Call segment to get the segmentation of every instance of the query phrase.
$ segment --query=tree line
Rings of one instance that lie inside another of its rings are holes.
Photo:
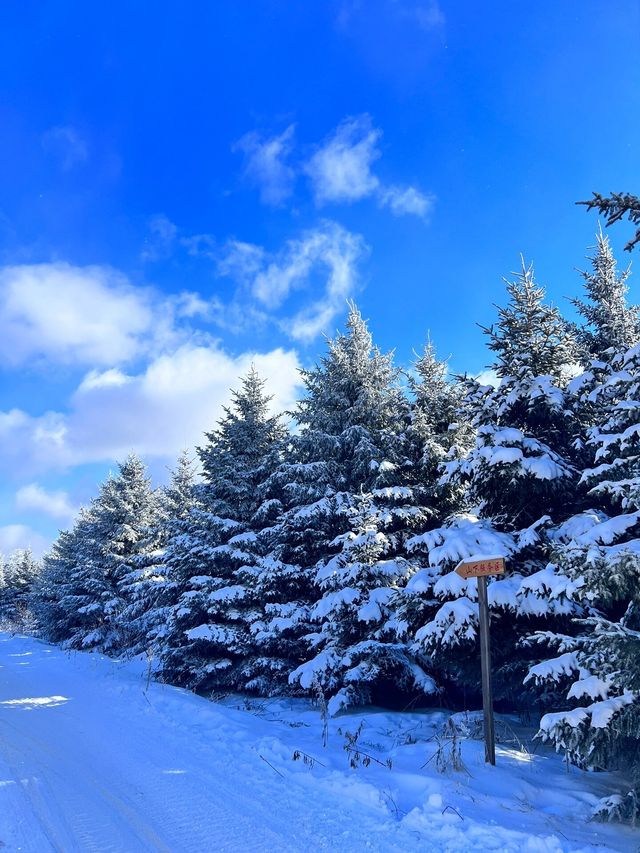
[[[142,461],[133,454],[122,462],[39,564],[23,551],[0,563],[0,619],[24,626],[65,647],[117,655],[146,653],[157,661],[159,678],[213,696],[227,691],[324,696],[332,715],[359,704],[476,706],[480,703],[476,584],[452,571],[461,558],[497,554],[506,557],[507,574],[489,582],[495,696],[498,708],[542,713],[539,735],[583,768],[632,770],[634,784],[628,794],[609,797],[600,809],[607,816],[635,817],[640,791],[640,321],[637,307],[627,302],[629,269],[619,272],[608,238],[600,230],[580,298],[572,300],[580,320],[570,323],[549,303],[527,264],[506,284],[507,298],[493,325],[484,330],[497,382],[488,385],[469,375],[452,377],[430,340],[409,372],[376,347],[358,308],[351,304],[345,330],[330,340],[316,365],[302,371],[303,395],[289,415],[272,415],[264,382],[252,368],[195,454],[182,453],[166,487],[153,489]]]

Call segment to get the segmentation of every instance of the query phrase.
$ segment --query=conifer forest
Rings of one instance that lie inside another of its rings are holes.
[[[274,412],[268,385],[254,368],[240,378],[228,406],[195,448],[187,447],[176,461],[167,485],[155,488],[140,457],[125,457],[40,562],[24,549],[7,554],[0,565],[0,611],[3,625],[71,650],[99,652],[114,658],[145,656],[156,679],[214,700],[232,693],[250,697],[309,697],[334,718],[358,707],[476,709],[481,706],[476,582],[454,573],[459,561],[482,555],[503,556],[507,573],[488,581],[495,710],[532,719],[538,737],[582,770],[623,771],[629,790],[603,798],[599,816],[633,822],[640,813],[640,314],[629,298],[632,270],[616,262],[606,229],[599,228],[575,290],[571,322],[549,301],[528,259],[505,279],[504,297],[484,333],[488,374],[452,376],[435,340],[424,341],[413,364],[401,365],[378,348],[356,304],[350,301],[344,327],[327,339],[322,356],[301,374],[303,393],[291,412]]]

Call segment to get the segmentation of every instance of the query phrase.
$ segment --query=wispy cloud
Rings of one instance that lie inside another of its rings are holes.
[[[378,201],[381,206],[388,207],[395,216],[414,215],[424,219],[431,215],[435,202],[435,196],[430,193],[424,193],[412,186],[390,186],[384,188],[380,188],[378,194]]]
[[[120,273],[105,267],[75,267],[66,263],[8,266],[0,269],[0,356],[6,363],[17,364],[34,359],[45,358],[64,363],[110,364],[130,359],[139,353],[145,337],[151,333],[154,317],[150,295],[141,289],[134,289]]]
[[[249,243],[233,239],[228,241],[218,256],[217,265],[218,273],[223,276],[227,276],[243,283],[252,281],[264,266],[267,253],[262,247]]]
[[[31,483],[22,487],[17,491],[15,499],[16,508],[20,511],[33,511],[40,512],[66,523],[71,522],[79,510],[72,504],[66,491],[58,490],[48,491],[37,483]]]
[[[185,291],[175,296],[174,301],[176,316],[182,318],[191,319],[199,317],[206,319],[211,312],[211,300],[204,299],[198,292]]]
[[[245,158],[244,174],[247,179],[259,187],[262,202],[269,205],[277,206],[281,204],[292,194],[296,171],[286,162],[293,148],[295,127],[291,124],[283,133],[271,137],[263,136],[256,132],[247,133],[233,146],[233,150],[243,151]]]
[[[5,553],[10,553],[15,550],[20,549],[31,549],[37,559],[41,557],[47,549],[50,543],[47,539],[26,525],[22,524],[8,524],[10,525],[0,526],[0,554]]]
[[[235,147],[244,151],[246,156],[245,174],[259,187],[262,201],[276,206],[292,195],[295,178],[299,172],[307,177],[315,204],[320,207],[330,204],[348,204],[368,198],[374,199],[379,207],[386,208],[395,216],[412,215],[426,220],[433,208],[435,197],[412,185],[385,184],[373,170],[374,164],[381,158],[380,143],[382,131],[374,125],[368,113],[344,119],[310,156],[292,165],[284,161],[292,155],[294,126],[290,126],[280,136],[262,137],[254,132],[245,135]],[[427,7],[419,6],[426,16]]]
[[[134,451],[151,458],[173,459],[182,448],[196,445],[219,418],[222,406],[230,401],[230,392],[253,363],[267,382],[274,411],[290,407],[295,399],[299,382],[299,362],[295,351],[277,348],[267,352],[248,351],[234,356],[217,345],[184,344],[175,350],[155,357],[139,372],[126,373],[120,370],[90,371],[67,402],[65,411],[32,416],[20,410],[0,413],[0,470],[13,475],[35,477],[46,471],[65,469],[88,463],[112,461]],[[47,493],[33,482],[18,492],[21,509],[39,509],[52,515],[68,508],[64,493]]]
[[[440,30],[446,24],[446,19],[443,11],[436,0],[429,0],[429,2],[408,3],[403,0],[391,0],[398,7],[401,14],[415,21],[423,31],[428,32],[435,30]]]
[[[353,202],[368,197],[373,197],[380,207],[387,207],[395,216],[410,215],[426,218],[431,211],[435,200],[433,195],[425,193],[413,186],[386,185],[372,172],[372,165],[382,156],[378,146],[383,131],[375,128],[369,115],[364,114],[344,120],[317,150],[304,167],[310,179],[316,204],[320,206],[330,203]]]
[[[64,171],[68,171],[88,160],[88,147],[78,130],[69,125],[52,127],[42,135],[42,145],[44,149],[55,157]]]
[[[155,261],[164,259],[170,256],[173,250],[178,231],[177,227],[165,214],[159,214],[154,216],[149,220],[148,227],[149,232],[145,242],[141,257],[145,261]]]
[[[213,260],[217,259],[219,252],[219,246],[212,234],[203,233],[180,238],[180,245],[186,249],[189,255],[196,256],[203,256]]]
[[[382,134],[380,130],[374,128],[368,114],[344,120],[305,165],[305,170],[310,179],[316,203],[322,205],[331,202],[351,202],[373,195],[379,188],[380,182],[371,172],[372,163],[381,156],[377,144]]]
[[[6,365],[16,366],[28,363],[57,364],[97,367],[109,367],[152,355],[169,347],[175,347],[195,333],[186,321],[202,312],[202,305],[197,302],[196,295],[188,292],[168,296],[151,288],[135,286],[121,273],[109,267],[99,266],[79,267],[59,262],[40,264],[25,264],[0,267],[0,357]]]
[[[383,16],[386,20],[395,18],[418,26],[424,32],[440,31],[446,23],[446,17],[437,0],[426,0],[426,2],[414,2],[414,0],[369,0],[365,2],[361,0],[343,0],[338,6],[336,21],[339,29],[346,30],[356,25],[360,17],[364,15],[374,15]]]
[[[237,242],[230,242],[220,263],[219,272],[233,275],[268,312],[282,308],[293,291],[305,291],[311,298],[304,307],[285,318],[281,313],[278,322],[282,329],[295,340],[309,341],[325,330],[333,319],[344,307],[345,300],[355,292],[358,280],[358,264],[368,250],[362,237],[348,231],[333,221],[325,221],[316,228],[305,231],[300,237],[290,240],[277,253],[269,253],[261,247]]]

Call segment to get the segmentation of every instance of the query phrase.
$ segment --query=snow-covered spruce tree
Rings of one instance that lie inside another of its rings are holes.
[[[610,797],[602,806],[602,813],[612,816],[637,818],[640,814],[640,345],[635,347],[612,358],[599,386],[590,394],[602,416],[601,422],[590,429],[589,442],[595,452],[592,466],[583,472],[582,479],[589,491],[592,508],[572,516],[557,532],[557,561],[577,589],[576,597],[584,604],[586,613],[577,636],[538,636],[538,641],[554,644],[560,655],[532,668],[528,679],[544,687],[551,682],[562,687],[564,701],[558,704],[559,711],[542,718],[540,736],[566,752],[570,759],[580,766],[599,769],[632,769],[635,786],[626,797]]]
[[[620,275],[617,271],[617,262],[613,254],[609,239],[599,228],[596,238],[596,252],[590,259],[592,270],[582,272],[586,299],[571,299],[583,319],[583,323],[574,327],[574,334],[586,356],[586,360],[609,361],[608,357],[627,350],[640,342],[640,320],[637,306],[627,304],[628,289],[627,282],[631,272],[630,266]]]
[[[41,565],[34,557],[30,549],[18,549],[8,556],[0,568],[0,623],[14,630],[31,630],[35,627],[31,604],[32,592],[38,582],[41,569]]]
[[[571,300],[582,317],[582,324],[573,326],[573,332],[579,344],[580,356],[584,371],[572,380],[569,387],[573,400],[572,404],[581,428],[575,440],[578,461],[583,468],[593,466],[593,449],[589,444],[587,435],[590,428],[601,422],[606,413],[598,402],[604,397],[597,391],[609,373],[611,360],[640,342],[640,319],[637,306],[627,304],[629,267],[621,274],[617,274],[617,264],[608,239],[599,228],[595,255],[590,258],[591,270],[582,273],[585,298]]]
[[[101,488],[99,495],[92,505],[93,531],[95,537],[97,566],[113,585],[115,596],[105,604],[104,614],[108,632],[105,649],[114,652],[130,652],[137,649],[141,634],[139,625],[128,610],[139,575],[139,563],[157,550],[156,533],[161,512],[161,507],[157,491],[152,488],[143,462],[134,454],[130,454],[124,462],[119,463],[117,474],[108,478]],[[99,642],[105,642],[101,635]]]
[[[408,377],[412,395],[411,420],[408,432],[412,465],[407,471],[408,481],[423,515],[416,529],[406,531],[413,534],[412,539],[442,525],[446,518],[458,508],[464,493],[459,484],[441,482],[442,467],[446,462],[463,457],[472,446],[474,436],[473,429],[464,406],[464,384],[459,379],[449,379],[447,362],[438,359],[434,346],[429,339],[415,365],[415,371]],[[406,585],[398,590],[393,599],[395,634],[399,640],[411,643],[417,630],[433,617],[435,604],[433,584],[439,575],[415,546],[411,553],[412,573]],[[414,645],[414,653],[420,655],[420,649]],[[423,657],[423,664],[429,667],[428,660]]]
[[[301,629],[308,618],[311,626],[296,654],[306,659],[290,674],[290,683],[306,691],[323,690],[328,697],[330,712],[372,700],[389,702],[389,693],[432,692],[433,682],[394,636],[388,621],[392,618],[391,599],[411,571],[403,552],[406,533],[420,523],[423,514],[410,487],[405,484],[411,463],[408,443],[409,409],[392,356],[379,353],[357,308],[351,304],[346,331],[328,342],[328,351],[315,368],[303,372],[305,392],[294,416],[302,429],[294,439],[295,462],[287,464],[277,475],[288,480],[285,491],[290,499],[277,527],[277,555],[285,566],[297,565],[297,577],[315,579],[314,600],[309,608],[292,606],[291,601],[275,602],[273,628],[276,643],[283,624]]]
[[[176,584],[167,568],[167,547],[172,540],[183,533],[186,528],[191,511],[196,505],[195,492],[196,484],[195,463],[186,449],[180,455],[166,487],[160,489],[157,494],[158,508],[155,522],[148,532],[146,547],[131,562],[131,570],[122,583],[128,603],[123,614],[124,621],[129,625],[132,639],[131,652],[135,654],[143,652],[152,657],[158,656],[167,630],[167,621],[171,607],[176,601]]]
[[[101,602],[114,596],[114,591],[110,582],[103,574],[95,562],[95,542],[92,525],[93,520],[90,508],[82,508],[70,531],[62,531],[43,560],[43,571],[35,592],[35,611],[44,636],[49,640],[73,648],[82,648],[84,638],[95,631],[96,615],[102,612]]]
[[[136,638],[135,626],[128,625],[123,616],[129,603],[131,575],[138,557],[155,549],[149,534],[155,528],[158,515],[158,501],[147,477],[144,464],[133,454],[118,466],[117,475],[110,475],[89,507],[81,512],[71,531],[63,532],[46,558],[38,605],[46,635],[70,648],[91,648],[114,654],[131,650]]]
[[[270,397],[265,394],[263,382],[253,368],[243,380],[215,430],[206,434],[207,444],[198,449],[203,471],[203,483],[198,489],[199,506],[194,508],[167,548],[167,571],[180,594],[169,617],[163,655],[163,667],[166,678],[199,690],[216,691],[257,687],[254,642],[249,628],[260,616],[260,602],[256,590],[257,563],[260,553],[256,532],[263,524],[264,484],[280,462],[286,436],[280,417],[269,415]]]
[[[543,626],[555,631],[565,629],[578,606],[571,600],[572,584],[548,562],[547,530],[553,521],[566,519],[576,492],[577,473],[572,463],[572,440],[576,427],[568,404],[566,386],[575,357],[574,344],[558,311],[544,303],[544,291],[535,283],[532,268],[524,266],[513,282],[507,282],[508,305],[499,309],[498,323],[486,331],[489,349],[496,355],[492,366],[500,382],[496,388],[468,380],[466,407],[473,419],[476,435],[474,446],[463,458],[444,462],[442,483],[466,489],[466,512],[455,513],[443,526],[411,539],[409,548],[428,562],[429,568],[417,574],[409,585],[424,593],[433,592],[433,616],[415,635],[415,643],[430,658],[451,698],[458,701],[479,701],[479,669],[476,654],[477,613],[475,580],[464,581],[452,571],[459,560],[480,556],[505,555],[508,568],[506,576],[489,582],[489,598],[491,607],[496,698],[514,705],[523,701],[522,682],[532,650],[522,647],[520,641],[532,631]]]
[[[438,359],[434,345],[429,340],[415,363],[415,374],[409,375],[409,385],[413,396],[409,434],[414,469],[411,478],[419,492],[421,506],[431,506],[437,503],[441,513],[453,507],[459,496],[452,484],[440,482],[441,467],[445,461],[462,456],[473,444],[473,429],[462,407],[465,386],[458,379],[450,380],[447,361]]]

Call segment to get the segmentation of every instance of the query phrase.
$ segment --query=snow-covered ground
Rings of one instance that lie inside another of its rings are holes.
[[[147,689],[145,672],[139,662],[121,663],[93,654],[68,653],[30,638],[0,634],[0,850],[47,851],[173,851],[409,851],[633,851],[640,845],[640,835],[629,828],[587,822],[593,803],[612,784],[612,778],[567,769],[560,758],[540,747],[531,755],[515,743],[498,747],[496,769],[484,764],[482,743],[471,738],[462,741],[463,770],[438,772],[435,736],[450,716],[444,712],[393,713],[370,710],[329,720],[328,745],[324,747],[319,711],[303,701],[244,702],[236,697],[217,704],[175,688],[153,683]],[[350,767],[346,731],[354,735],[363,724],[353,748],[381,761]]]

